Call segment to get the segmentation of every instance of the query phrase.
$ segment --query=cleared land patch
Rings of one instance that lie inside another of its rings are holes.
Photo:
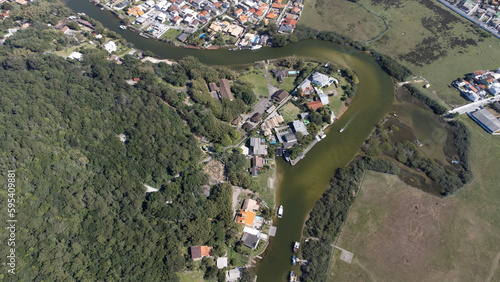
[[[408,186],[394,176],[371,172],[367,172],[365,179],[339,240],[338,245],[356,254],[351,265],[339,260],[339,254],[334,255],[329,276],[329,281],[352,281],[365,280],[392,281],[484,281],[489,277],[497,255],[500,251],[498,243],[500,212],[500,190],[495,165],[500,157],[500,140],[474,127],[473,122],[464,117],[465,122],[473,133],[472,138],[471,159],[475,180],[455,196],[445,199],[440,199]],[[499,274],[495,271],[491,281],[498,281]]]
[[[300,23],[316,29],[330,31],[335,31],[346,36],[348,36],[357,41],[365,41],[374,38],[385,30],[385,26],[383,20],[365,10],[358,4],[344,0],[309,0],[305,2],[304,11]]]

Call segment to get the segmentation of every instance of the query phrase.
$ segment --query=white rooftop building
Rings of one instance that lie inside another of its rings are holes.
[[[82,56],[83,54],[79,52],[75,52],[77,51],[73,52],[66,58],[69,59],[74,59],[80,61],[82,60]]]
[[[306,126],[303,121],[299,120],[296,120],[292,122],[292,125],[295,132],[299,132],[304,136],[309,134],[307,130]]]
[[[329,101],[328,96],[325,94],[320,94],[319,96],[320,100],[324,106],[325,105],[329,103]]]
[[[115,44],[113,41],[108,41],[104,46],[105,50],[109,52],[109,53],[116,52],[117,48],[116,42]]]
[[[311,76],[311,82],[321,87],[328,86],[334,81],[329,77],[323,74],[316,72]]]

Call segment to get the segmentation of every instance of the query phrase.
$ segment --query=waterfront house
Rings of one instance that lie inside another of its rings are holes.
[[[105,44],[104,45],[104,49],[110,53],[115,52],[117,50],[117,46],[115,42],[111,41],[109,41]]]
[[[306,126],[303,121],[299,120],[295,120],[292,122],[292,126],[293,128],[296,133],[300,132],[303,136],[305,136],[309,134],[307,130]]]
[[[232,269],[226,272],[226,281],[230,282],[232,281],[236,281],[241,278],[241,274],[242,272],[241,268],[234,268],[236,269]]]
[[[256,235],[248,233],[244,233],[241,239],[242,240],[244,245],[252,249],[254,249],[257,247],[260,240],[260,238]]]
[[[318,85],[319,87],[323,87],[328,86],[333,82],[329,77],[323,74],[316,72],[311,76],[311,82],[314,84]]]
[[[238,224],[244,225],[247,226],[252,227],[255,219],[256,214],[255,213],[251,211],[239,210],[237,214],[236,213],[236,218],[235,222]]]

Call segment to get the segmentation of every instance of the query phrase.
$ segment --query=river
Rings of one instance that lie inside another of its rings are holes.
[[[374,127],[390,109],[394,96],[394,88],[390,77],[382,71],[374,59],[362,52],[327,42],[315,40],[306,40],[280,48],[262,48],[255,51],[201,50],[187,49],[167,45],[151,39],[145,39],[130,31],[119,29],[120,21],[86,1],[73,0],[67,3],[76,12],[82,12],[99,21],[106,27],[120,34],[139,49],[152,51],[159,56],[171,59],[178,59],[188,55],[197,57],[204,63],[214,65],[235,65],[250,64],[256,61],[294,55],[333,62],[345,67],[350,67],[356,72],[359,78],[358,92],[346,113],[326,131],[327,137],[316,145],[298,164],[292,167],[280,158],[277,161],[277,167],[284,175],[278,191],[276,201],[284,206],[284,217],[277,221],[277,236],[270,239],[270,244],[257,268],[258,281],[285,281],[291,269],[292,243],[300,240],[303,224],[308,213],[327,188],[335,170],[347,164],[355,155]],[[338,131],[347,125],[343,132]],[[297,265],[293,270],[298,271]]]

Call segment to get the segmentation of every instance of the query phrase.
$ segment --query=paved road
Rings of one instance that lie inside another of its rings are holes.
[[[500,35],[494,28],[490,28],[486,26],[482,22],[477,19],[466,14],[466,13],[455,6],[450,4],[450,3],[445,0],[438,0],[439,2],[465,18],[475,24],[482,28],[484,30],[490,33],[496,37],[500,39]]]
[[[473,111],[484,105],[492,103],[498,101],[500,101],[500,95],[496,95],[498,96],[491,98],[478,101],[470,103],[466,105],[451,110],[447,113],[453,114],[451,113],[457,113],[462,114],[464,113]]]

